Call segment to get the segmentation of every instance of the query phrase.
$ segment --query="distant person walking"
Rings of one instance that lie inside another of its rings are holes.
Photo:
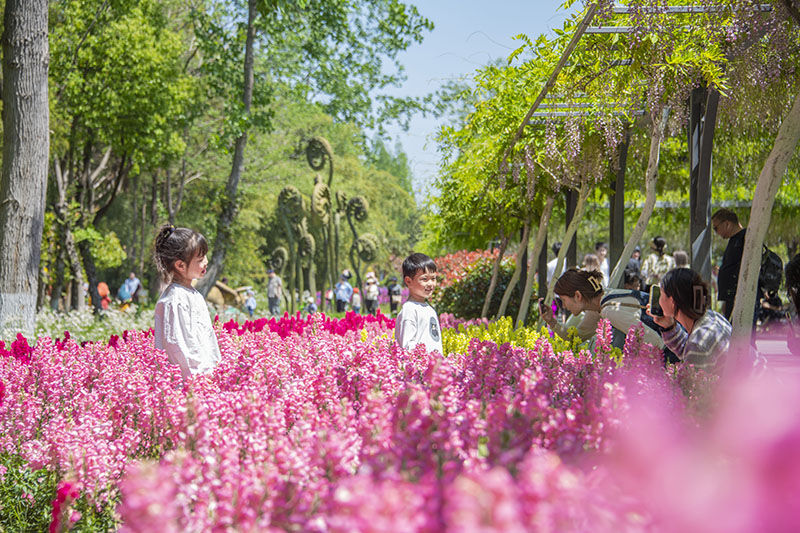
[[[378,309],[379,287],[377,278],[373,271],[371,271],[366,274],[365,280],[364,299],[366,314],[376,315]]]
[[[246,294],[247,296],[245,303],[245,308],[251,318],[253,317],[257,304],[255,297],[255,293],[251,290],[248,290]]]
[[[601,273],[603,287],[607,287],[608,283],[608,279],[603,273],[601,269],[601,265],[598,255],[589,253],[584,256],[582,264],[581,269],[588,272],[593,271],[597,271]]]
[[[667,243],[663,237],[657,236],[652,241],[650,245],[652,252],[644,261],[641,268],[641,273],[645,280],[645,288],[648,293],[651,286],[659,283],[661,279],[666,273],[675,268],[675,261],[673,257],[666,253]]]
[[[396,315],[399,306],[400,306],[402,298],[402,286],[398,282],[397,277],[393,276],[389,279],[390,283],[387,288],[388,288],[390,308],[391,315]]]
[[[353,289],[347,280],[349,279],[349,271],[345,270],[340,277],[340,281],[336,284],[334,292],[336,303],[336,311],[340,313],[345,312],[353,294]]]
[[[134,303],[138,303],[138,299],[140,290],[142,286],[140,280],[136,276],[135,272],[130,272],[129,277],[124,281],[123,285],[127,291],[130,298]]]
[[[599,270],[603,273],[604,281],[604,285],[607,287],[610,273],[610,267],[609,262],[607,257],[608,251],[608,244],[604,242],[597,242],[595,245],[595,254],[598,258],[599,262]]]
[[[677,250],[672,254],[675,262],[675,268],[689,268],[690,266],[689,256],[688,253],[682,250]]]
[[[626,269],[637,273],[641,273],[642,260],[641,259],[641,248],[637,244],[634,248],[632,255],[627,264]]]
[[[721,208],[712,215],[711,220],[713,230],[722,238],[728,240],[719,270],[717,282],[718,288],[718,299],[722,305],[722,314],[726,319],[730,319],[734,305],[734,300],[738,284],[738,279],[743,252],[746,229],[741,224],[736,213],[726,208]]]
[[[282,279],[277,275],[273,269],[269,269],[268,274],[269,282],[268,280],[267,290],[269,313],[273,316],[278,316],[280,313],[280,304],[283,293],[283,288]]]

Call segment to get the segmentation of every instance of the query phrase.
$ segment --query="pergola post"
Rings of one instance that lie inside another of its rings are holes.
[[[710,223],[711,209],[712,153],[719,94],[716,89],[697,88],[692,91],[690,98],[690,115],[688,135],[688,141],[690,169],[690,216],[691,266],[706,280],[711,280],[711,227]]]
[[[566,223],[565,228],[568,228],[574,216],[577,207],[578,193],[572,189],[567,189],[565,193],[566,212],[565,223]],[[568,246],[566,257],[566,266],[569,267],[578,265],[577,258],[577,232],[573,236]]]
[[[545,234],[543,243],[538,260],[538,296],[541,298],[545,298],[547,293],[547,274],[548,252],[548,242],[547,235]]]
[[[612,188],[613,192],[609,200],[609,264],[613,267],[618,261],[623,251],[625,245],[624,228],[624,210],[625,176],[628,150],[630,138],[630,129],[626,128],[623,140],[619,145],[618,164],[616,170],[615,180],[612,184]]]

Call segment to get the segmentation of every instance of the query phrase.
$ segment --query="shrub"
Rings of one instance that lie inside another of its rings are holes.
[[[461,251],[435,260],[440,274],[440,284],[431,302],[439,313],[449,313],[461,319],[480,318],[486,294],[489,288],[494,263],[498,252],[480,251]],[[497,283],[490,302],[488,317],[492,317],[496,315],[506,288],[510,282],[515,268],[515,258],[507,255],[501,262]],[[517,285],[513,290],[504,316],[516,318],[521,300],[521,292]],[[531,304],[528,315],[528,324],[532,321],[535,315],[531,312],[536,306]]]

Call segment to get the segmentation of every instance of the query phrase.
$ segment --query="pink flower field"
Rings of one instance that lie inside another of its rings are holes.
[[[609,344],[610,327],[601,322],[598,353],[561,351],[544,335],[531,350],[474,339],[466,352],[440,357],[418,349],[410,354],[393,346],[393,320],[350,314],[340,321],[317,315],[221,325],[217,329],[223,361],[213,373],[184,382],[162,352],[154,350],[152,331],[128,331],[106,343],[77,344],[73,339],[39,339],[33,349],[21,338],[11,347],[0,346],[0,456],[21,460],[24,469],[50,471],[60,483],[47,502],[51,531],[88,528],[86,518],[75,509],[79,502],[111,516],[120,531],[460,531],[797,531],[800,520],[800,387],[768,377],[712,391],[716,379],[688,367],[666,373],[656,352],[631,333],[620,364]],[[0,464],[0,479],[12,474]]]

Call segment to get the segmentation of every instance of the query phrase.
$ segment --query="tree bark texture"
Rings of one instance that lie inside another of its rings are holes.
[[[543,247],[547,234],[547,228],[552,212],[555,198],[552,194],[546,200],[540,219],[539,227],[535,238],[528,255],[531,259],[531,264],[528,271],[526,282],[519,309],[515,325],[516,328],[524,326],[533,291],[533,287],[534,275],[536,271],[534,261],[537,261]],[[546,272],[539,272],[539,283],[546,283]]]
[[[509,302],[514,289],[521,276],[523,256],[528,243],[531,224],[530,216],[525,222],[522,236],[516,256],[516,265],[511,279],[505,290],[502,300],[495,318],[498,319],[504,316]]]
[[[742,257],[734,307],[731,317],[734,335],[740,337],[749,337],[752,331],[753,316],[756,300],[757,287],[761,264],[762,246],[771,221],[771,213],[775,198],[782,182],[783,177],[800,141],[800,93],[798,93],[789,112],[782,122],[772,149],[759,176],[754,194]]]
[[[484,318],[488,316],[490,306],[497,284],[501,262],[502,262],[509,240],[509,235],[502,233],[501,241],[497,258],[494,262],[491,279],[485,298],[483,307],[481,313],[481,317]]]
[[[205,296],[216,281],[222,270],[227,249],[231,236],[231,228],[238,209],[238,186],[244,167],[244,155],[249,129],[245,128],[241,135],[236,139],[232,167],[226,187],[222,213],[218,221],[212,257],[209,263],[206,275],[198,283],[196,289]],[[255,20],[257,13],[257,0],[248,0],[248,18],[245,50],[243,96],[244,113],[249,115],[252,101],[254,81],[254,56]]]
[[[38,275],[44,219],[49,143],[48,71],[49,63],[48,26],[48,0],[7,0],[4,14],[2,82],[3,117],[3,158],[0,182],[0,330],[17,330],[29,336],[34,335]]]
[[[89,289],[90,299],[96,314],[102,309],[102,301],[98,289],[98,277],[97,272],[91,252],[91,244],[89,240],[83,240],[78,245],[86,273]],[[80,287],[74,287],[73,283],[73,299],[75,296],[75,291],[81,292]]]
[[[631,257],[635,247],[643,235],[655,207],[656,199],[656,186],[661,142],[663,138],[669,113],[669,107],[662,110],[660,121],[653,123],[648,163],[645,179],[645,202],[636,224],[609,278],[608,287],[618,287],[626,265]]]

